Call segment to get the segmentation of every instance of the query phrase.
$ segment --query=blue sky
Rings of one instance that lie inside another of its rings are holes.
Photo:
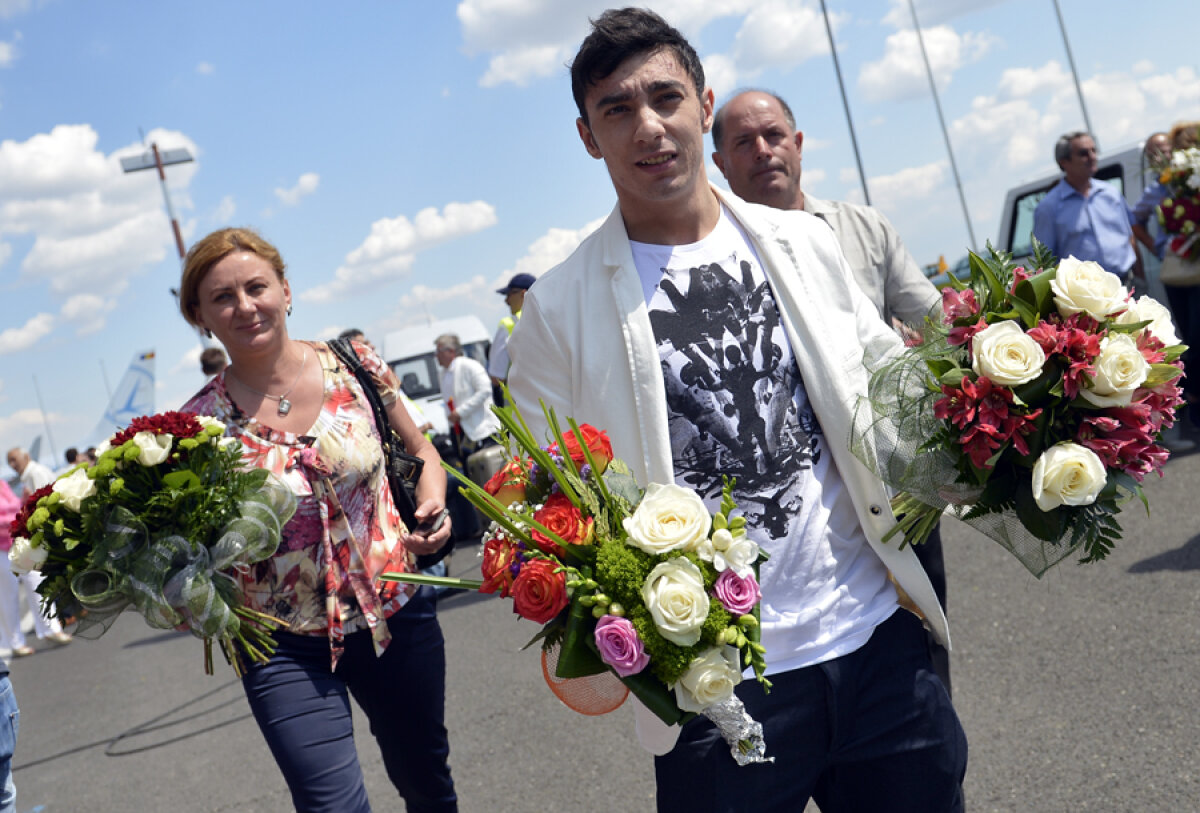
[[[178,282],[179,266],[156,175],[121,173],[119,158],[143,151],[143,134],[162,148],[187,147],[198,160],[168,169],[170,194],[187,242],[225,225],[254,225],[282,250],[297,300],[290,332],[297,338],[327,338],[348,325],[360,326],[378,343],[389,330],[433,318],[475,314],[492,326],[505,310],[495,289],[517,270],[540,273],[564,257],[614,204],[605,169],[581,148],[565,65],[603,3],[548,0],[323,3],[271,0],[193,4],[66,0],[0,0],[0,298],[0,448],[27,444],[46,431],[34,388],[35,376],[58,454],[92,428],[118,379],[135,351],[156,350],[158,409],[174,408],[203,383],[197,361],[201,344],[176,311],[167,289]],[[919,0],[917,7],[978,241],[995,238],[1005,189],[1052,170],[1052,141],[1083,123],[1051,0]],[[969,240],[904,0],[827,0],[873,201],[890,217],[919,263],[961,257]],[[653,6],[695,43],[720,103],[734,88],[751,85],[775,89],[789,100],[804,131],[804,187],[820,197],[862,200],[818,2],[811,0],[667,0]],[[1192,31],[1193,1],[1158,2],[1156,21],[1118,0],[1059,0],[1101,150],[1129,145],[1179,119],[1200,118],[1200,89]]]

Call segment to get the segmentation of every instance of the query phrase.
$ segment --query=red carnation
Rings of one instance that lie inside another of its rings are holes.
[[[140,432],[149,432],[153,434],[169,434],[178,439],[192,438],[201,434],[203,428],[194,414],[174,411],[169,411],[149,416],[140,416],[133,419],[128,427],[116,434],[110,441],[110,447],[117,447],[127,442]]]
[[[31,535],[26,526],[28,520],[37,507],[37,503],[41,498],[53,492],[53,482],[38,489],[25,499],[19,511],[9,526],[10,538],[14,539],[18,537],[29,538]]]

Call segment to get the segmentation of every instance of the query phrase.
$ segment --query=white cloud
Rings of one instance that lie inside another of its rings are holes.
[[[209,217],[209,221],[218,224],[227,224],[232,220],[236,213],[237,209],[236,203],[232,196],[228,195],[222,198]]]
[[[481,274],[455,285],[441,288],[424,285],[415,285],[401,297],[389,317],[371,326],[371,333],[382,336],[392,331],[423,322],[432,315],[438,306],[452,305],[454,314],[475,313],[488,325],[495,322],[508,311],[496,290],[504,285],[517,273],[528,273],[539,276],[568,257],[583,240],[604,222],[603,216],[577,229],[552,228],[531,243],[524,254],[508,268],[495,274],[489,279]]]
[[[0,18],[9,18],[28,11],[32,5],[32,0],[0,0]]]
[[[702,61],[707,85],[714,91],[718,107],[727,100],[730,94],[742,84],[737,65],[732,57],[722,54],[714,54],[704,57]]]
[[[1173,122],[1180,119],[1196,118],[1200,104],[1200,78],[1193,67],[1183,66],[1173,72],[1140,79],[1138,85],[1149,97],[1150,104],[1167,114],[1164,120]]]
[[[284,206],[296,206],[300,200],[316,191],[320,182],[320,175],[314,172],[308,172],[301,175],[295,185],[288,189],[276,188],[273,192]]]
[[[1009,96],[1017,98],[1027,97],[1046,92],[1058,92],[1070,87],[1072,81],[1068,72],[1055,60],[1051,60],[1038,68],[1021,67],[1008,69],[1002,73],[998,86],[1001,92]]]
[[[0,241],[0,269],[4,266],[12,255],[12,245],[6,242]]]
[[[361,245],[347,254],[341,266],[336,270],[332,281],[312,288],[300,294],[302,300],[314,302],[328,302],[378,283],[394,280],[408,272],[419,252],[444,242],[493,226],[497,221],[494,207],[482,200],[468,203],[450,202],[440,212],[434,207],[423,209],[411,221],[403,215],[377,220],[372,224],[369,235]]]
[[[159,262],[174,248],[170,227],[163,209],[161,187],[154,171],[123,173],[119,158],[145,152],[142,145],[130,145],[107,155],[97,150],[98,134],[88,125],[61,125],[23,141],[0,141],[0,234],[33,235],[33,248],[24,258],[19,272],[28,280],[46,283],[53,292],[66,296],[83,293],[111,296],[120,292],[148,264]],[[195,162],[170,167],[168,177],[172,200],[178,212],[193,207],[187,189],[196,169]],[[163,148],[187,147],[196,155],[195,145],[182,133],[155,129],[148,137]]]
[[[506,83],[525,85],[534,80],[562,73],[589,29],[589,21],[613,4],[607,0],[576,0],[568,4],[555,0],[462,0],[456,10],[462,32],[466,54],[489,54],[487,67],[480,80],[481,86],[492,87]],[[659,0],[654,10],[689,37],[695,37],[710,21],[722,17],[745,14],[756,5],[754,0],[715,0],[701,4],[690,0]],[[787,6],[799,7],[793,0]]]
[[[932,25],[950,20],[966,14],[974,13],[988,7],[1002,4],[1008,0],[914,0],[918,19],[923,28]],[[910,28],[912,24],[912,16],[907,0],[892,0],[890,11],[883,17],[883,22],[896,28]]]
[[[883,57],[862,67],[858,79],[858,86],[868,100],[875,102],[913,98],[929,92],[927,75],[916,33],[910,29],[888,35]],[[947,25],[923,29],[923,38],[930,65],[939,89],[946,87],[959,67],[982,57],[991,46],[993,40],[987,35],[970,32],[960,35]]]
[[[0,41],[0,68],[4,68],[11,67],[17,58],[16,39],[11,42]]]
[[[92,294],[79,294],[69,298],[60,311],[60,315],[64,321],[74,324],[76,329],[76,335],[82,336],[98,332],[105,326],[105,316],[116,307],[116,299],[108,299]]]
[[[46,313],[40,313],[30,318],[23,326],[10,328],[0,331],[0,355],[8,354],[22,351],[31,347],[53,330],[55,321],[53,315]]]
[[[532,80],[550,76],[560,70],[569,56],[566,46],[538,45],[514,49],[497,55],[490,60],[488,69],[479,81],[482,87],[494,87],[508,82],[524,87]]]
[[[515,273],[529,273],[536,277],[565,260],[586,237],[599,228],[606,218],[602,217],[592,221],[577,229],[551,228],[529,246],[525,255],[518,259],[510,269],[506,269],[493,279],[493,284],[488,286],[491,292],[505,285]]]
[[[829,53],[828,38],[820,12],[809,3],[802,0],[768,0],[754,6],[746,16],[735,37],[733,53],[737,66],[751,76],[766,68],[788,68],[801,64],[811,58]],[[833,14],[830,21],[835,30],[846,19],[846,15]]]
[[[873,205],[886,209],[910,206],[915,202],[929,197],[945,183],[948,171],[948,161],[937,161],[922,166],[905,168],[893,174],[869,177],[868,182]]]
[[[1131,69],[1135,75],[1143,75],[1153,73],[1154,69],[1154,65],[1152,61],[1146,59],[1136,62]]]
[[[202,75],[212,75],[216,70],[214,65],[208,62],[202,62],[198,63],[195,69],[196,73]]]

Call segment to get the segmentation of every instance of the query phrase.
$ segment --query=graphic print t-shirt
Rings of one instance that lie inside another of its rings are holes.
[[[885,569],[868,545],[807,397],[799,370],[758,257],[738,225],[724,211],[716,229],[701,242],[677,247],[631,242],[659,352],[665,384],[676,483],[697,491],[713,511],[719,506],[723,474],[737,479],[734,497],[747,519],[748,533],[772,558],[761,567],[763,639],[771,673],[818,663],[856,650],[898,606]]]

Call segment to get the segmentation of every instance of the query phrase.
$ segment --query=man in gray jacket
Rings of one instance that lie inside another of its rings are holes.
[[[813,797],[826,810],[928,813],[961,810],[967,743],[947,693],[931,666],[920,620],[901,605],[919,611],[939,639],[948,640],[944,614],[913,552],[880,539],[895,524],[884,485],[847,448],[856,405],[866,386],[865,353],[894,351],[900,344],[857,285],[828,227],[803,212],[779,212],[724,196],[707,182],[704,166],[704,134],[711,127],[714,99],[694,50],[678,32],[649,10],[625,9],[600,15],[572,64],[572,87],[580,115],[576,125],[588,154],[605,162],[618,202],[606,223],[531,288],[511,342],[510,392],[535,430],[545,430],[538,401],[610,432],[615,453],[628,463],[641,484],[674,482],[695,490],[713,507],[719,502],[722,475],[738,479],[734,496],[747,519],[748,534],[772,557],[761,569],[763,638],[773,690],[768,696],[751,680],[737,687],[749,713],[761,723],[772,764],[738,767],[714,727],[703,717],[669,730],[637,705],[638,739],[655,753],[660,811],[798,811]]]

